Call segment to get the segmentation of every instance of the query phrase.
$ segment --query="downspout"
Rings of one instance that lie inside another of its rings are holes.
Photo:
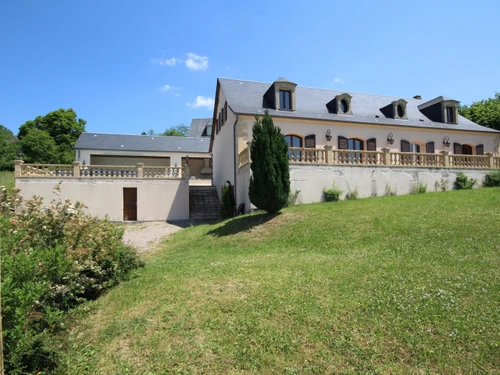
[[[233,145],[234,165],[234,187],[235,201],[237,196],[237,163],[238,159],[237,148],[236,125],[239,118],[238,114],[235,113],[236,117],[236,119],[233,125]]]

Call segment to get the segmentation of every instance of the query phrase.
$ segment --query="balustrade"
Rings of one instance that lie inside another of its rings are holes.
[[[487,156],[469,155],[458,155],[454,154],[449,156],[450,158],[450,167],[465,168],[489,168],[489,161]]]

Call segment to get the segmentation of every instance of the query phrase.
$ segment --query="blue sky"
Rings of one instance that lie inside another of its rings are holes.
[[[459,1],[436,0],[430,1],[252,1],[244,2],[230,1],[190,2],[186,1],[50,0],[0,1],[0,123],[17,133],[18,127],[26,121],[59,108],[73,108],[87,123],[87,131],[134,134],[150,129],[160,132],[173,125],[189,124],[192,118],[211,117],[217,77],[223,77],[270,82],[282,76],[304,86],[407,97],[419,94],[428,100],[440,95],[449,96],[466,104],[493,96],[500,88],[500,4],[497,0]]]

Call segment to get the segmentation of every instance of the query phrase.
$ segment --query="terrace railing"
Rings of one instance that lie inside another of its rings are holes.
[[[15,176],[20,178],[24,177],[39,178],[76,178],[99,179],[174,179],[189,178],[189,166],[181,167],[172,167],[168,166],[162,167],[145,167],[143,163],[139,163],[135,166],[89,165],[83,165],[79,162],[75,162],[71,165],[51,164],[26,164],[22,161],[16,159],[15,164]]]

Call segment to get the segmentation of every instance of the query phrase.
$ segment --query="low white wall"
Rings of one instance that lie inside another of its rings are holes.
[[[322,201],[324,188],[339,187],[343,192],[342,199],[348,191],[357,189],[360,197],[381,196],[385,195],[387,186],[398,195],[409,194],[413,186],[419,183],[426,184],[428,192],[435,191],[436,181],[439,185],[442,179],[447,180],[449,190],[453,189],[453,185],[457,174],[462,171],[470,178],[475,178],[481,184],[489,170],[485,169],[463,169],[409,168],[383,167],[337,166],[302,165],[290,165],[290,172],[291,192],[300,191],[299,198],[300,203],[309,203]]]
[[[45,204],[49,204],[52,199],[57,198],[53,188],[61,182],[60,198],[67,199],[73,202],[80,201],[87,205],[90,214],[102,218],[107,215],[111,221],[123,221],[123,188],[137,188],[137,221],[172,221],[189,219],[189,187],[187,179],[172,180],[104,179],[88,179],[16,178],[16,188],[20,189],[24,199],[29,199],[35,195],[43,197]]]

